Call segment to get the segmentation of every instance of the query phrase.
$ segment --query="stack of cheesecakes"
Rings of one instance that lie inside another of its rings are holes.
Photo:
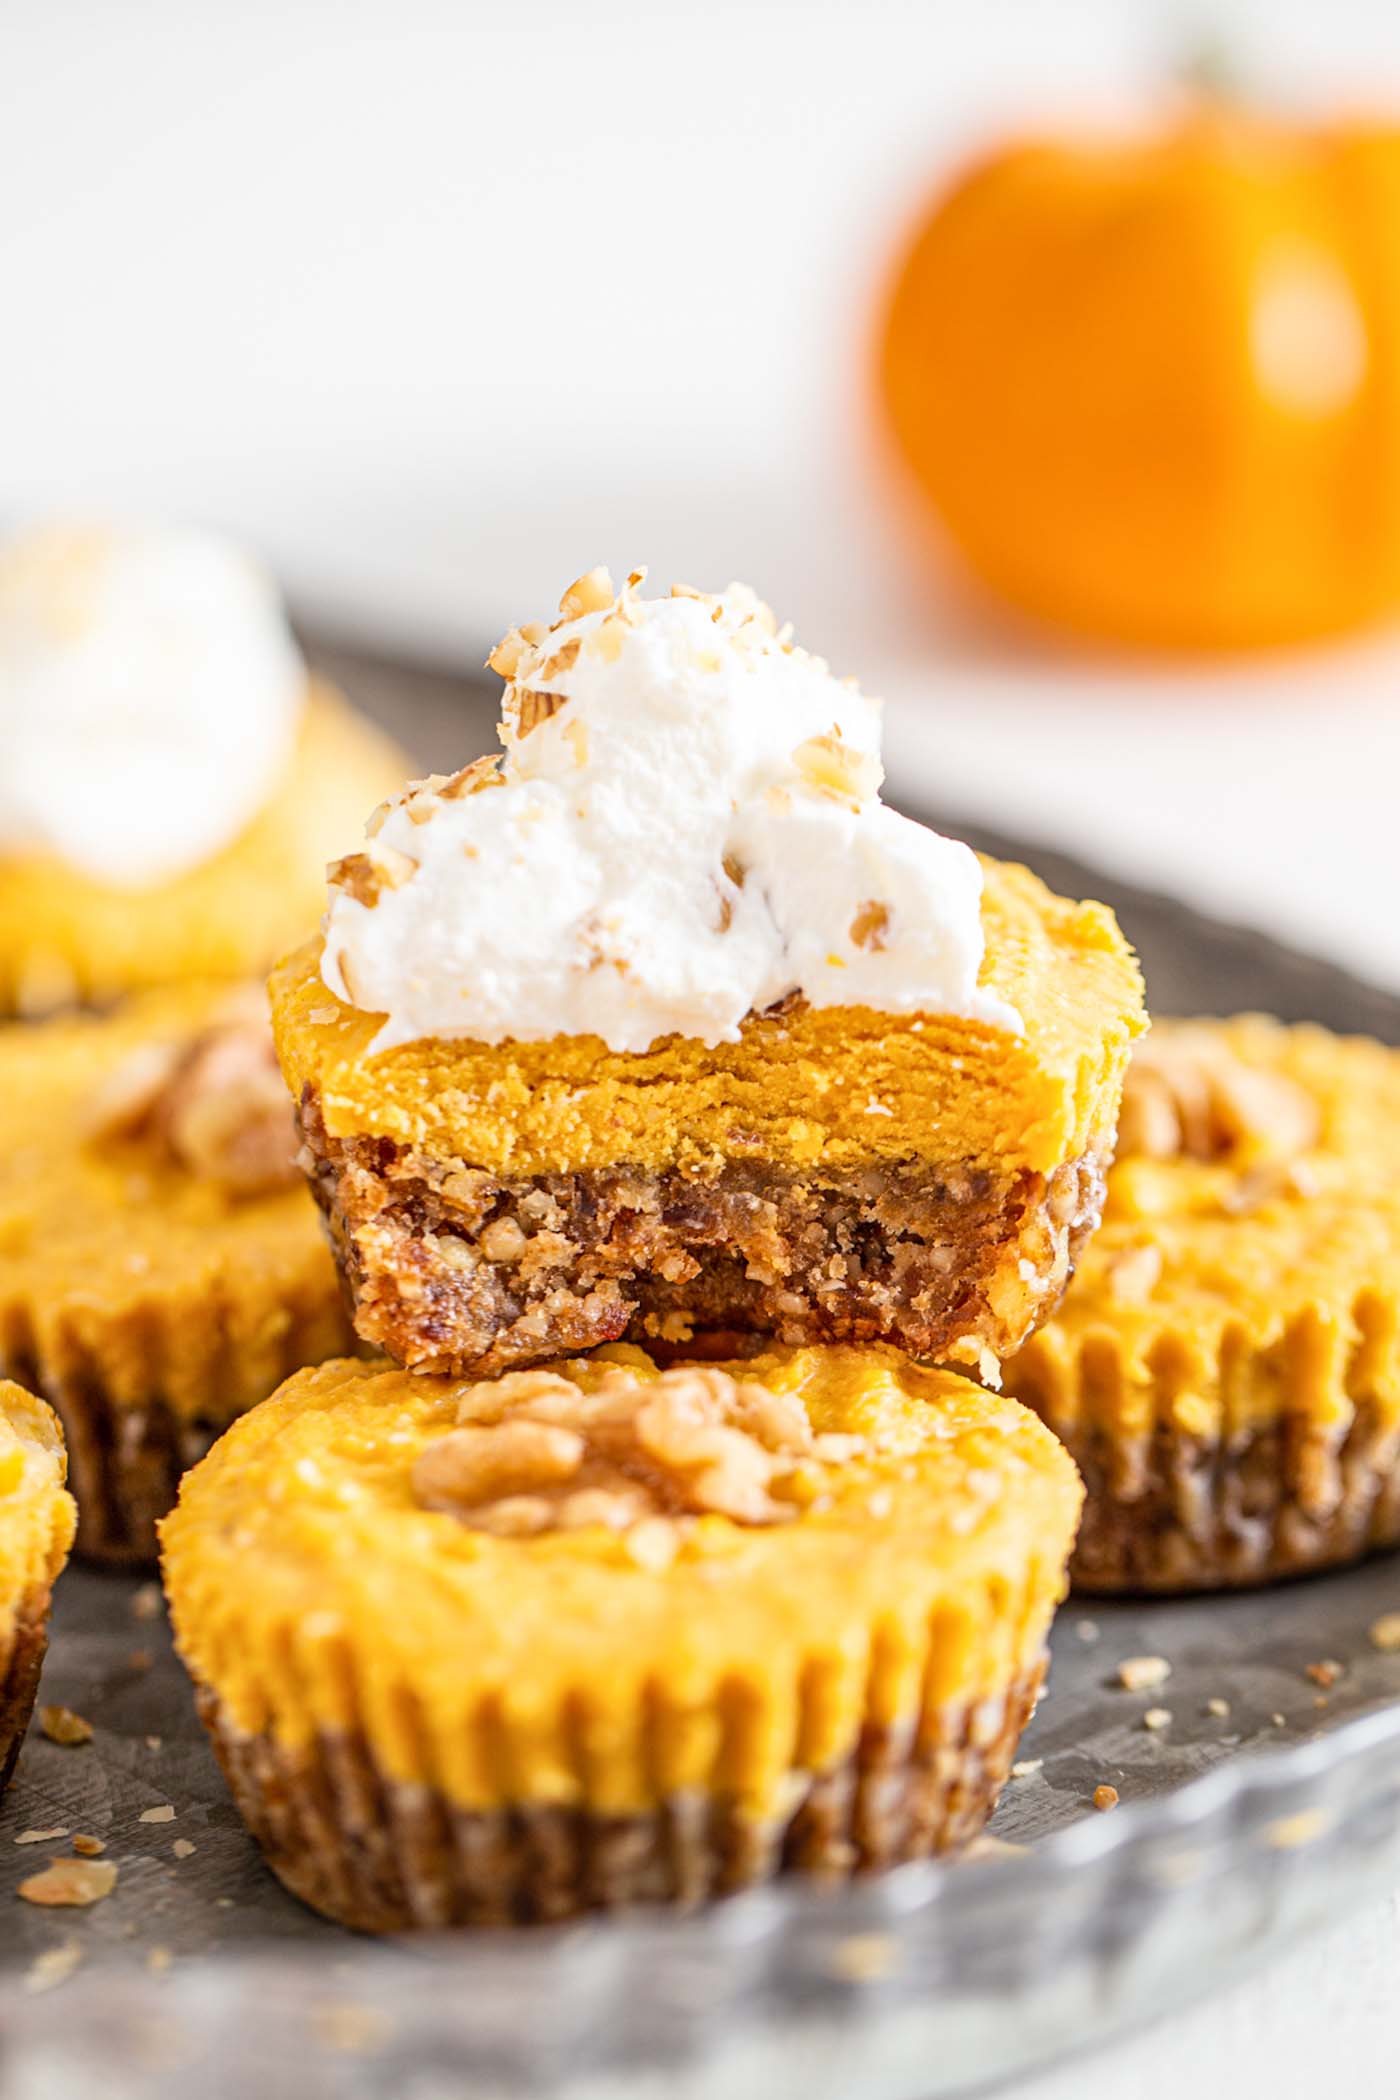
[[[276,1044],[358,1335],[383,1356],[307,1370],[236,1425],[188,1479],[162,1537],[176,1635],[239,1805],[286,1883],[336,1919],[371,1928],[546,1917],[642,1897],[684,1902],[792,1867],[842,1874],[959,1845],[985,1821],[1036,1693],[1082,1496],[1072,1463],[1034,1415],[960,1374],[995,1370],[1053,1308],[1099,1215],[1126,1060],[1144,1020],[1137,967],[1106,910],[1057,900],[1023,870],[989,865],[882,803],[877,706],[794,645],[749,591],[650,597],[595,570],[567,591],[555,622],[512,631],[491,659],[505,680],[499,754],[409,787],[374,812],[362,846],[333,865],[324,928],[273,975]]]

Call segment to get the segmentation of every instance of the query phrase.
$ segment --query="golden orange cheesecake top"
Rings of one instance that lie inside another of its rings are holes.
[[[30,1367],[52,1391],[100,1386],[113,1406],[144,1407],[156,1391],[176,1414],[228,1413],[275,1384],[296,1341],[323,1355],[348,1340],[333,1270],[310,1200],[292,1162],[295,1138],[270,1046],[258,993],[204,983],[137,995],[112,1012],[0,1026],[0,1365]]]
[[[267,804],[239,836],[208,859],[179,873],[139,888],[109,885],[54,856],[0,850],[0,1013],[45,1013],[69,1005],[107,1001],[125,992],[178,980],[245,975],[262,969],[292,940],[315,923],[323,904],[325,862],[356,839],[365,809],[403,777],[404,757],[389,739],[349,709],[334,690],[313,679],[292,764]]]
[[[299,1374],[228,1433],[187,1479],[161,1534],[166,1582],[181,1656],[236,1729],[294,1745],[322,1733],[362,1733],[390,1777],[425,1780],[465,1807],[578,1797],[611,1814],[687,1787],[723,1788],[764,1809],[793,1763],[821,1770],[848,1754],[862,1718],[897,1726],[949,1702],[995,1696],[1040,1654],[1082,1499],[1075,1470],[1055,1440],[1022,1408],[886,1350],[777,1350],[733,1365],[656,1367],[636,1348],[617,1344],[584,1357],[478,1384],[347,1361]]]
[[[1062,1423],[1099,1419],[1119,1431],[1148,1428],[1157,1418],[1206,1437],[1297,1414],[1315,1423],[1346,1421],[1362,1395],[1400,1422],[1400,1051],[1250,1014],[1230,1021],[1159,1021],[1130,1064],[1103,1226],[1089,1245],[1059,1313],[1004,1367],[1008,1386]]]
[[[15,1384],[0,1379],[0,1622],[9,1622],[25,1597],[48,1590],[64,1565],[73,1540],[76,1520],[75,1505],[65,1488],[66,1456],[59,1423],[51,1408]]]
[[[953,1158],[998,1171],[1041,1171],[1110,1142],[1122,1066],[1144,1022],[1140,973],[1110,911],[1059,899],[1024,868],[987,862],[982,905],[986,950],[982,983],[1021,1015],[1021,1033],[951,1016],[890,1014],[865,1007],[788,1008],[750,1017],[733,1045],[671,1035],[644,1052],[614,1052],[592,1035],[496,1045],[431,1038],[370,1053],[381,1020],[333,997],[320,977],[320,943],[310,942],[280,964],[271,981],[274,1027],[283,1069],[295,1097],[313,1088],[329,1135],[373,1134],[511,1175],[633,1164],[703,1170],[723,1160],[763,1157],[791,1165],[837,1169],[873,1159]]]

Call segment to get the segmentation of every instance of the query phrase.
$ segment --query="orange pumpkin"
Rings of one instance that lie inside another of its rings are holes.
[[[1304,130],[1224,109],[1198,109],[1164,134],[1117,144],[1034,144],[1003,151],[971,171],[925,219],[902,262],[883,320],[879,384],[890,427],[915,480],[975,570],[1005,600],[1042,619],[1089,635],[1166,648],[1231,648],[1282,643],[1349,629],[1400,607],[1400,130],[1352,125]]]

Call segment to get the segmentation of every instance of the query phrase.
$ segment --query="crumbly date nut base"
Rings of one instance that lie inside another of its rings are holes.
[[[8,1654],[0,1678],[0,1793],[8,1786],[32,1714],[48,1642],[50,1591],[46,1588],[27,1593],[20,1601]]]
[[[98,1355],[75,1344],[62,1355],[47,1356],[29,1346],[22,1332],[0,1332],[0,1373],[47,1399],[61,1419],[68,1455],[68,1484],[79,1508],[75,1550],[90,1560],[114,1566],[146,1566],[157,1557],[156,1523],[174,1506],[180,1480],[253,1397],[264,1398],[297,1368],[335,1352],[335,1326],[322,1312],[306,1320],[293,1319],[269,1355],[258,1394],[222,1400],[211,1388],[209,1411],[187,1415],[171,1407],[159,1389],[158,1349],[152,1364],[152,1390],[140,1404],[115,1397],[104,1380]],[[245,1368],[230,1369],[230,1386],[246,1387]]]
[[[760,1333],[786,1344],[886,1341],[924,1358],[1009,1354],[1053,1309],[1102,1210],[1104,1162],[1087,1154],[1046,1177],[1024,1171],[1001,1180],[905,1162],[817,1180],[762,1162],[729,1162],[710,1179],[624,1168],[510,1179],[373,1138],[331,1138],[309,1089],[299,1108],[308,1168],[363,1339],[407,1366],[479,1376],[620,1340],[675,1342],[715,1329]]]
[[[1363,1401],[1346,1428],[1322,1428],[1287,1418],[1219,1442],[1161,1426],[1138,1440],[1045,1417],[1069,1450],[1084,1478],[1088,1498],[1070,1572],[1076,1589],[1093,1592],[1181,1592],[1241,1588],[1356,1562],[1372,1551],[1400,1544],[1400,1426]]]
[[[385,1780],[361,1737],[326,1737],[298,1752],[231,1728],[215,1695],[202,1691],[199,1706],[238,1808],[274,1871],[295,1895],[336,1922],[363,1931],[538,1923],[643,1901],[689,1906],[795,1870],[840,1879],[966,1845],[979,1833],[993,1809],[1045,1674],[1041,1659],[998,1698],[943,1711],[933,1736],[915,1746],[887,1729],[867,1729],[855,1754],[835,1771],[794,1775],[789,1813],[760,1825],[744,1818],[728,1799],[675,1796],[650,1813],[608,1818],[554,1806],[484,1813],[460,1810],[435,1791]]]

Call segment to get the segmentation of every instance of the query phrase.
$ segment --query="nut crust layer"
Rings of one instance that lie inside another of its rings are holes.
[[[919,1357],[978,1362],[981,1352],[1008,1354],[1053,1310],[1102,1209],[1105,1163],[1091,1152],[1045,1176],[1022,1169],[1004,1177],[910,1161],[811,1177],[769,1162],[727,1162],[709,1176],[624,1167],[507,1179],[460,1160],[432,1157],[382,1137],[331,1138],[313,1088],[306,1088],[299,1108],[306,1164],[362,1339],[412,1368],[481,1376],[624,1339],[680,1344],[711,1331],[763,1334],[786,1344],[887,1342]]]
[[[7,1655],[0,1676],[0,1793],[8,1786],[34,1708],[43,1662],[47,1651],[51,1593],[49,1587],[32,1589],[21,1598],[16,1613]]]
[[[1400,1428],[1384,1409],[1362,1401],[1349,1423],[1266,1422],[1222,1439],[1206,1439],[1159,1423],[1136,1449],[1132,1492],[1124,1493],[1124,1443],[1098,1427],[1047,1420],[1065,1442],[1085,1481],[1087,1500],[1070,1571],[1075,1588],[1085,1592],[1175,1593],[1245,1587],[1351,1564],[1371,1552],[1400,1544]]]
[[[202,1690],[199,1707],[237,1806],[279,1880],[313,1909],[351,1929],[376,1932],[469,1925],[530,1924],[646,1901],[688,1906],[796,1871],[839,1879],[959,1848],[976,1836],[990,1816],[1044,1679],[1043,1657],[996,1698],[944,1708],[916,1743],[890,1728],[867,1727],[854,1754],[833,1771],[793,1774],[788,1811],[761,1823],[747,1819],[730,1798],[676,1795],[649,1813],[613,1817],[557,1806],[467,1812],[427,1786],[391,1781],[378,1769],[362,1736],[326,1734],[297,1750],[232,1728],[216,1695]]]

